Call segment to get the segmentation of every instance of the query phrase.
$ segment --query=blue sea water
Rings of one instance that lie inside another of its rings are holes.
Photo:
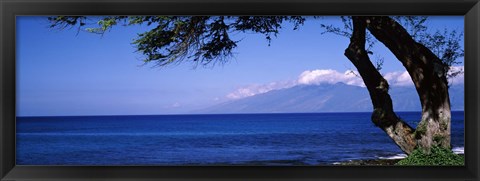
[[[395,157],[403,152],[390,140],[382,130],[374,126],[370,119],[371,113],[303,113],[301,114],[239,114],[217,115],[163,115],[141,116],[79,116],[57,117],[17,117],[16,158],[17,165],[320,165],[356,159],[373,159]],[[464,149],[464,111],[452,113],[452,145],[457,151]],[[399,112],[399,116],[413,126],[419,121],[420,112]]]

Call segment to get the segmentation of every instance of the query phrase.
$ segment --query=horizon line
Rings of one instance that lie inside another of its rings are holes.
[[[202,115],[243,115],[252,114],[256,115],[267,114],[325,114],[346,113],[373,113],[369,111],[356,111],[342,112],[338,111],[340,112],[293,112],[271,113],[197,113],[191,114],[187,113],[157,114],[108,114],[86,115],[24,115],[22,116],[16,115],[16,118],[37,117],[99,117],[120,116],[181,116]],[[421,111],[394,111],[397,113],[399,112],[404,113],[421,113]],[[463,112],[466,110],[451,110],[451,112]]]

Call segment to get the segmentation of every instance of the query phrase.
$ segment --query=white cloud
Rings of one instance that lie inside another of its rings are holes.
[[[305,71],[299,76],[298,80],[298,84],[311,85],[316,85],[324,83],[333,84],[341,82],[350,85],[360,86],[365,87],[364,83],[360,77],[358,72],[354,71],[346,71],[343,73],[330,69],[318,69],[316,70],[309,70]]]
[[[385,73],[384,78],[387,80],[391,86],[412,86],[414,85],[408,72],[406,71],[398,71],[394,72]],[[456,76],[448,79],[449,83],[453,85],[458,84],[463,84],[464,82],[464,76],[463,72]],[[449,73],[450,73],[456,72],[464,70],[464,66],[452,66],[450,69]]]
[[[349,70],[342,73],[335,70],[329,69],[317,69],[315,70],[308,70],[301,73],[296,81],[273,82],[268,84],[256,84],[243,87],[239,88],[233,92],[226,95],[226,99],[238,99],[253,96],[259,94],[265,93],[270,91],[275,90],[292,87],[298,85],[312,85],[327,84],[344,83],[350,85],[365,87],[365,85],[358,72]],[[409,74],[407,71],[397,71],[384,74],[384,78],[388,81],[391,86],[413,86],[413,83]],[[455,77],[448,80],[452,84],[463,84],[464,80],[464,75],[461,73]],[[452,73],[459,70],[463,70],[463,66],[455,66],[450,68]]]
[[[390,72],[385,74],[384,77],[388,82],[390,86],[412,86],[414,85],[408,72],[407,71],[399,72],[401,71],[398,71],[394,72]]]
[[[451,67],[450,68],[450,69],[449,73],[453,73],[456,72],[461,71],[461,73],[454,77],[449,78],[448,82],[452,85],[464,84],[464,74],[463,69],[464,71],[464,66],[453,66]]]
[[[290,81],[286,81],[284,82],[274,82],[267,84],[260,84],[262,85],[257,84],[246,86],[238,89],[233,92],[228,94],[226,97],[229,99],[238,99],[251,96],[258,94],[269,92],[269,91],[292,87],[296,85],[295,82]]]
[[[292,87],[298,85],[316,85],[324,83],[330,84],[334,84],[340,82],[350,85],[361,86],[365,87],[361,78],[357,76],[359,72],[353,71],[346,71],[342,73],[335,70],[327,69],[324,70],[318,69],[316,70],[308,70],[301,73],[297,80],[293,81],[275,82],[270,83],[266,84],[256,84],[243,87],[239,88],[233,92],[229,93],[226,97],[228,99],[238,99],[252,96],[268,92],[272,90],[275,90]]]

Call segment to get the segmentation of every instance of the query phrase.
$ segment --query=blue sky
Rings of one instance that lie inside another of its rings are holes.
[[[256,94],[275,89],[293,86],[302,82],[307,84],[325,81],[328,76],[336,81],[350,82],[353,86],[362,83],[344,73],[355,68],[343,54],[348,44],[347,38],[331,34],[321,35],[320,21],[327,24],[341,25],[339,17],[328,17],[318,20],[309,19],[299,30],[294,31],[290,25],[286,24],[277,37],[273,39],[269,47],[263,35],[238,33],[234,34],[233,38],[241,41],[235,51],[235,57],[226,64],[210,68],[194,67],[194,65],[186,62],[178,65],[159,68],[152,64],[142,65],[142,54],[135,52],[135,48],[131,43],[138,33],[145,31],[149,27],[135,26],[116,26],[102,36],[72,29],[62,31],[48,28],[46,17],[33,17],[19,16],[17,22],[17,116],[63,115],[118,115],[141,114],[163,114],[180,113],[187,110],[193,110],[221,102]],[[398,86],[407,85],[401,77],[404,70],[402,66],[384,46],[379,43],[374,48],[375,53],[385,58],[383,74],[391,77],[392,82],[398,82]],[[431,17],[428,23],[430,30],[449,28],[463,31],[463,16],[455,17]]]

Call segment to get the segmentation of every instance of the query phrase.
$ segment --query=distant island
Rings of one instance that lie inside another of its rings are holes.
[[[227,113],[284,113],[288,112],[293,113],[320,112],[367,112],[372,111],[371,101],[366,88],[358,86],[349,85],[342,83],[335,84],[301,85],[277,90],[273,90],[268,92],[244,98],[221,103],[207,108],[194,111],[193,113],[208,113],[206,114],[216,113],[220,114]],[[421,111],[421,107],[419,99],[414,87],[400,86],[390,87],[390,93],[392,97],[395,111]],[[464,110],[464,91],[463,84],[452,85],[449,89],[452,111],[459,110]]]

